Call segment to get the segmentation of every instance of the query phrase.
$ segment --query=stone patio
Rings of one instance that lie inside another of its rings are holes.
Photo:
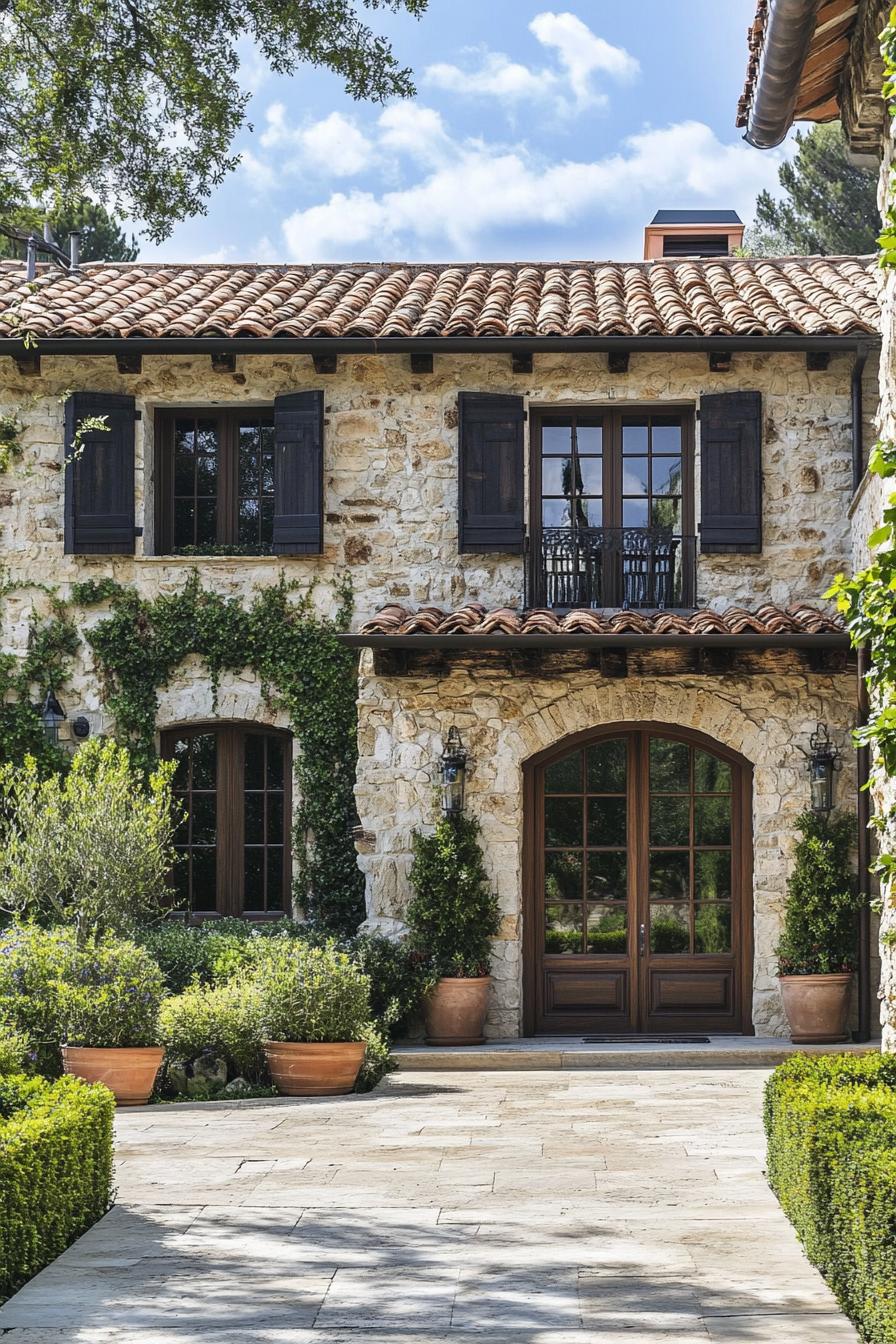
[[[398,1073],[367,1097],[147,1108],[119,1114],[118,1204],[107,1217],[0,1309],[0,1327],[8,1344],[189,1344],[334,1344],[363,1339],[419,1344],[466,1334],[501,1344],[666,1344],[845,1344],[858,1338],[809,1264],[763,1178],[762,1068],[666,1069]]]

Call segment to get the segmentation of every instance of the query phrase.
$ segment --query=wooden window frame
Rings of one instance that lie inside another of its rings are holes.
[[[288,730],[247,721],[226,722],[212,720],[191,722],[165,728],[161,734],[160,753],[163,759],[171,759],[175,740],[213,732],[217,739],[216,822],[216,909],[212,911],[184,911],[186,917],[191,923],[228,916],[259,922],[280,919],[292,914],[292,758],[289,747],[293,739]],[[281,741],[284,749],[283,813],[284,819],[282,908],[275,910],[245,910],[244,903],[245,783],[245,737],[254,733]]]
[[[603,458],[602,527],[622,528],[622,427],[624,418],[639,415],[669,417],[678,416],[681,420],[682,502],[681,537],[693,539],[696,534],[695,489],[695,406],[691,404],[648,402],[612,406],[581,404],[565,406],[542,405],[530,408],[529,527],[530,590],[535,591],[536,569],[542,546],[542,430],[544,422],[567,417],[579,417],[586,421],[602,420],[603,424]],[[683,571],[683,598],[681,610],[693,610],[696,600],[696,545],[692,539],[687,550]]]
[[[157,411],[154,420],[154,470],[155,489],[154,506],[155,538],[154,555],[174,555],[174,521],[175,505],[174,482],[174,436],[176,419],[185,418],[216,420],[218,439],[218,487],[216,501],[216,539],[214,545],[220,547],[239,546],[238,502],[239,498],[239,427],[250,420],[269,419],[273,428],[275,411],[274,404],[255,407],[225,408],[210,406],[166,407]],[[258,550],[241,554],[267,556],[268,552]]]

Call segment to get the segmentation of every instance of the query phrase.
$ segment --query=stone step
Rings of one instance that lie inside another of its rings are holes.
[[[455,1047],[430,1047],[423,1045],[400,1045],[393,1048],[393,1057],[401,1071],[426,1071],[603,1069],[701,1067],[773,1067],[795,1054],[878,1053],[881,1041],[813,1046],[797,1046],[785,1039],[731,1036],[714,1036],[705,1043],[662,1043],[635,1039],[617,1043],[585,1043],[582,1037],[544,1037],[488,1042],[479,1046]]]

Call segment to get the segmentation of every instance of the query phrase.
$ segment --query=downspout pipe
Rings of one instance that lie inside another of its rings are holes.
[[[865,344],[859,344],[851,373],[851,418],[853,494],[857,491],[864,477],[865,467],[863,439],[863,376],[869,350]]]
[[[857,748],[857,846],[859,907],[858,952],[858,1026],[853,1038],[858,1042],[867,1042],[871,1037],[871,871],[871,840],[869,828],[871,817],[871,799],[868,783],[870,776],[870,749],[866,744]],[[870,657],[867,645],[858,649],[857,680],[858,722],[860,727],[867,723],[869,715],[869,698],[866,678],[870,667]]]
[[[769,0],[764,37],[744,139],[758,149],[773,149],[784,140],[793,122],[800,80],[816,25],[818,0]]]

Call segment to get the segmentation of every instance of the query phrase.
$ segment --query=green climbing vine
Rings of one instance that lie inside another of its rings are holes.
[[[888,22],[880,36],[884,73],[882,93],[891,121],[896,115],[896,5],[890,11]],[[882,268],[896,267],[896,167],[891,167],[889,177],[886,203],[883,210],[883,228],[878,240],[880,249],[879,263]]]
[[[0,654],[0,760],[19,762],[28,754],[35,758],[42,773],[64,769],[67,759],[65,752],[46,738],[40,716],[39,704],[47,690],[62,686],[68,678],[72,660],[78,649],[80,642],[68,605],[49,593],[49,613],[45,619],[31,619],[25,657],[9,652]],[[6,575],[0,575],[0,602],[16,588]]]
[[[118,736],[129,744],[136,759],[147,767],[152,763],[159,691],[186,657],[199,654],[207,666],[215,697],[222,673],[250,668],[259,675],[268,708],[286,712],[300,746],[296,767],[298,802],[294,826],[295,895],[310,920],[337,933],[353,933],[364,914],[363,887],[351,834],[355,818],[353,794],[357,759],[356,730],[357,677],[355,659],[335,638],[348,624],[353,606],[350,584],[341,585],[333,618],[316,614],[311,594],[299,595],[297,585],[282,577],[277,584],[257,591],[249,605],[204,589],[195,571],[180,592],[148,600],[108,579],[73,586],[72,602],[82,607],[108,601],[112,613],[84,633],[95,657],[106,704],[115,720]]]

